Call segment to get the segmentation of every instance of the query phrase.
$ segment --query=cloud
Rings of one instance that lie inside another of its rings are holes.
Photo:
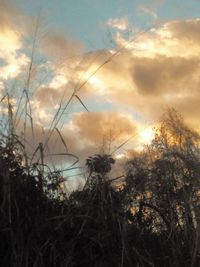
[[[0,58],[2,63],[0,66],[0,79],[6,80],[10,78],[15,78],[20,72],[24,65],[26,65],[28,60],[27,56],[23,53],[17,53],[23,47],[22,36],[22,28],[19,28],[16,21],[20,20],[20,14],[18,10],[14,6],[12,2],[8,1],[0,0],[0,7],[1,5],[0,14]]]
[[[200,93],[199,89],[200,81],[200,19],[169,21],[160,26],[140,35],[135,39],[133,35],[126,38],[123,32],[129,26],[127,18],[111,19],[106,24],[116,29],[117,33],[115,37],[116,50],[107,49],[84,53],[82,44],[60,31],[54,30],[43,39],[39,51],[41,56],[45,56],[47,60],[44,65],[49,75],[47,80],[39,86],[31,102],[34,122],[34,137],[32,134],[31,127],[27,127],[26,138],[30,145],[28,149],[31,156],[40,142],[45,143],[49,133],[49,126],[61,102],[63,108],[76,88],[76,93],[85,103],[90,103],[89,112],[78,112],[84,108],[79,102],[74,99],[58,125],[60,131],[68,149],[66,150],[58,133],[54,130],[44,154],[67,153],[72,153],[81,159],[80,165],[84,165],[84,159],[93,154],[102,152],[109,153],[116,149],[121,144],[134,135],[133,141],[124,148],[130,149],[127,153],[123,149],[117,151],[118,161],[123,162],[132,155],[131,151],[135,149],[139,150],[144,141],[150,141],[152,134],[150,128],[146,129],[144,121],[156,122],[166,107],[173,107],[180,111],[189,123],[196,127],[200,127],[199,123],[200,109]],[[19,27],[11,23],[16,11],[3,0],[4,5],[0,12],[0,58],[2,63],[0,67],[0,88],[4,87],[2,80],[16,77],[26,65],[30,58],[21,51],[24,45]],[[69,166],[75,158],[66,155],[53,157],[54,164],[62,163]],[[109,111],[104,110],[105,103],[109,103]],[[45,158],[47,163],[51,162],[51,156]],[[119,165],[115,168],[119,171]]]
[[[52,101],[56,102],[60,99],[64,91],[66,92],[66,100],[77,84],[81,86],[86,80],[87,82],[84,86],[77,94],[86,100],[97,99],[103,99],[114,106],[129,108],[133,112],[137,112],[148,119],[155,120],[159,118],[165,108],[170,107],[176,108],[193,124],[198,123],[200,112],[200,108],[198,104],[200,97],[200,93],[199,89],[200,79],[199,57],[200,53],[199,40],[200,28],[198,19],[189,20],[179,20],[168,22],[156,29],[153,29],[146,33],[139,35],[135,42],[131,42],[121,35],[120,44],[118,43],[120,50],[113,58],[112,56],[115,51],[103,50],[85,54],[83,58],[75,68],[67,71],[67,81],[66,85],[56,89],[51,87],[43,88],[38,92],[38,101],[42,101],[43,105],[47,105]],[[95,106],[91,103],[91,107],[95,112]],[[90,120],[97,121],[91,115]],[[73,78],[70,79],[70,73],[73,73]],[[103,62],[107,62],[104,66]],[[45,99],[48,99],[45,104]],[[90,134],[93,134],[91,130]]]
[[[0,27],[1,31],[6,28],[7,28],[8,24],[10,26],[14,24],[13,21],[14,16],[12,15],[16,15],[18,13],[16,9],[13,5],[11,1],[7,0],[0,0],[1,9],[0,10]]]
[[[116,143],[116,139],[119,143],[120,142],[127,138],[131,135],[137,131],[136,126],[133,121],[128,114],[122,114],[115,112],[92,112],[88,113],[80,113],[75,115],[72,122],[72,126],[81,138],[84,144],[88,143],[94,145],[94,146],[99,145],[101,146],[106,139],[110,142]]]
[[[154,1],[149,1],[149,3],[147,4],[143,4],[139,5],[137,9],[141,14],[148,15],[153,18],[152,19],[156,22],[157,20],[158,22],[158,16],[157,12],[158,6],[163,4],[166,1],[164,0],[152,0]]]
[[[74,60],[74,59],[82,54],[84,48],[83,43],[79,42],[71,37],[65,32],[58,29],[51,29],[51,30],[41,41],[41,45],[40,49],[42,53],[45,53],[48,57],[53,58],[51,57],[62,60],[62,62],[65,60]]]
[[[128,24],[128,20],[127,17],[123,17],[121,18],[117,18],[113,19],[111,18],[107,21],[106,25],[107,25],[112,28],[122,31],[127,30],[129,22]]]
[[[115,39],[116,45],[120,50],[115,54],[116,50],[104,50],[82,53],[81,44],[69,38],[53,32],[44,41],[40,51],[50,58],[47,65],[47,70],[51,72],[49,78],[37,91],[32,102],[34,115],[36,123],[36,143],[44,141],[48,131],[48,126],[57,110],[62,99],[64,107],[74,90],[81,88],[76,93],[80,98],[90,102],[90,108],[91,112],[87,113],[78,112],[81,107],[68,112],[75,113],[60,120],[63,126],[60,130],[71,154],[73,153],[81,158],[85,158],[91,154],[98,153],[103,150],[108,151],[115,148],[133,135],[140,133],[144,119],[156,121],[163,112],[164,108],[171,106],[178,109],[191,123],[199,125],[200,107],[200,93],[199,89],[200,79],[200,70],[199,66],[200,52],[199,42],[200,38],[200,26],[198,18],[189,20],[171,21],[159,27],[142,34],[133,43],[119,32]],[[2,58],[7,64],[3,67],[11,68],[13,73],[18,70],[13,67],[17,60],[17,66],[21,66],[26,60],[19,51],[23,44],[19,35],[15,35],[15,31],[6,26],[4,31],[0,31],[0,41],[2,33],[2,47],[5,39],[5,47],[9,52],[2,53]],[[60,153],[64,147],[56,131],[50,139],[49,148]],[[97,101],[104,107],[106,101],[114,111],[105,111],[97,112]],[[119,29],[122,21],[110,20],[110,24]],[[42,123],[44,128],[44,138],[42,132],[39,128]],[[140,118],[136,122],[134,114],[139,114]],[[55,60],[56,56],[62,60],[61,64]],[[0,57],[2,51],[0,42]],[[134,139],[139,140],[140,135]],[[31,138],[31,132],[27,133]],[[4,73],[8,72],[5,68]]]
[[[200,96],[199,85],[200,81],[199,54],[200,56],[199,38],[200,30],[198,18],[193,20],[177,21],[168,22],[157,29],[152,30],[139,36],[136,41],[131,43],[122,36],[120,45],[121,49],[117,55],[99,71],[95,74],[95,78],[92,83],[93,89],[97,95],[100,87],[104,88],[103,92],[106,99],[114,104],[130,106],[131,107],[149,118],[158,118],[162,113],[164,108],[171,106],[178,109],[181,113],[192,121],[198,123],[200,113],[200,109],[197,104],[197,100]],[[97,66],[101,63],[97,59],[94,64]],[[194,104],[196,109],[191,108]]]
[[[74,154],[80,158],[80,165],[84,164],[84,160],[88,157],[96,153],[110,153],[133,135],[137,135],[139,127],[137,122],[132,119],[131,115],[127,113],[111,112],[96,112],[86,113],[80,112],[74,114],[60,131],[61,135],[67,146],[67,151],[57,131],[54,130],[48,142],[48,148],[46,145],[44,153],[46,163],[51,163],[51,157],[46,155],[55,154],[66,153],[66,152]],[[34,123],[34,135],[31,128],[32,127],[27,127],[26,136],[28,155],[32,156],[39,143],[45,144],[49,134],[48,128],[43,127],[43,125],[38,123]],[[53,157],[53,159],[56,164],[60,163],[71,164],[75,158],[66,155]]]
[[[138,11],[142,12],[143,13],[147,14],[151,16],[155,19],[157,19],[157,17],[158,17],[156,12],[151,8],[145,5],[142,5],[138,7]]]
[[[12,1],[8,1],[0,0],[0,83],[2,88],[0,96],[5,94],[3,88],[15,97],[19,99],[20,90],[26,89],[26,82],[28,79],[28,75],[30,63],[32,67],[29,83],[30,99],[31,97],[31,91],[36,92],[31,100],[33,108],[33,114],[36,118],[37,123],[39,118],[41,120],[46,124],[51,120],[51,116],[62,97],[67,98],[71,92],[68,85],[74,81],[68,82],[73,70],[80,60],[83,49],[83,45],[79,42],[74,40],[63,32],[53,29],[47,34],[45,38],[41,38],[43,27],[39,22],[39,28],[36,36],[35,48],[32,34],[36,29],[36,17],[28,17],[23,13],[17,9]],[[6,82],[11,82],[16,78],[15,88],[11,91],[11,86],[5,86]],[[34,46],[33,58],[31,58],[32,50]],[[50,107],[52,112],[48,112]],[[68,73],[70,77],[66,77]],[[66,84],[68,87],[66,90]]]
[[[184,89],[185,85],[189,79],[199,74],[198,70],[200,66],[197,58],[186,59],[179,57],[172,57],[174,58],[164,57],[160,56],[153,59],[145,58],[137,60],[134,64],[132,74],[133,72],[133,81],[135,84],[139,93],[141,94],[154,95],[160,95],[172,93],[176,87],[176,94],[184,93]],[[193,82],[192,85],[188,83],[188,91],[191,89],[197,90],[199,84]]]
[[[186,43],[187,44],[195,44],[197,45],[200,41],[200,19],[192,19],[188,20],[174,21],[172,22],[167,24],[168,26],[169,32],[170,30],[172,34],[172,38],[177,38],[181,43],[181,41]]]

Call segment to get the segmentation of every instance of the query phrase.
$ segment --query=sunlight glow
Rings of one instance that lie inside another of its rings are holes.
[[[18,68],[18,66],[14,65],[12,65],[8,67],[9,76],[13,76],[11,75],[14,74],[17,72]]]
[[[152,140],[154,137],[154,132],[152,128],[145,128],[147,129],[143,129],[140,133],[140,141],[144,144],[150,144]]]
[[[121,159],[125,158],[125,154],[119,154],[114,157],[117,159]]]
[[[11,78],[13,78],[17,76],[19,69],[17,65],[14,65],[10,64],[5,66],[1,68],[0,69],[1,73],[0,74],[0,78],[6,79]]]
[[[93,84],[98,86],[101,85],[101,81],[95,76],[93,76],[90,78],[90,82]]]
[[[93,76],[89,79],[89,83],[95,87],[98,91],[99,93],[103,95],[104,93],[105,95],[105,86],[103,82],[97,77],[95,75]]]
[[[1,31],[0,34],[0,40],[1,46],[0,48],[4,53],[9,52],[13,53],[13,51],[15,51],[21,47],[20,39],[18,35],[11,29],[7,28],[3,30],[5,31]]]

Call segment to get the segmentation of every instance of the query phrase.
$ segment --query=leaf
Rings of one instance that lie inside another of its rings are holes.
[[[67,152],[68,150],[68,149],[65,141],[63,137],[62,136],[62,135],[58,129],[59,128],[55,128],[64,146]]]
[[[85,105],[80,98],[76,95],[74,95],[79,101],[86,110],[86,111],[90,112],[89,111]]]

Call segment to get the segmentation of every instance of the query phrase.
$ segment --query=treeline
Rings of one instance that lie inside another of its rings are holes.
[[[18,140],[14,137],[9,137],[6,143],[2,140],[0,144],[0,267],[27,267],[61,267],[123,267],[145,267],[149,266],[156,267],[200,267],[200,160],[199,135],[187,127],[178,113],[171,109],[162,119],[159,127],[156,131],[152,143],[141,152],[136,152],[125,165],[125,177],[118,180],[118,186],[113,186],[113,180],[109,178],[109,173],[115,160],[109,155],[94,155],[87,159],[88,177],[85,185],[82,190],[77,190],[67,196],[61,187],[61,174],[57,171],[45,173],[43,164],[31,164],[27,165],[22,154]]]

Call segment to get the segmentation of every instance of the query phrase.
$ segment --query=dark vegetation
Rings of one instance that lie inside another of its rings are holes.
[[[180,115],[172,109],[164,116],[152,142],[143,152],[137,153],[126,163],[125,168],[126,173],[124,178],[118,180],[118,187],[113,186],[113,181],[108,175],[115,161],[110,155],[96,155],[87,159],[88,177],[83,189],[74,191],[68,197],[60,187],[61,177],[59,171],[48,172],[44,171],[44,164],[25,164],[22,146],[17,137],[12,134],[7,137],[3,136],[0,145],[0,266],[26,267],[30,266],[39,267],[49,266],[78,267],[86,266],[111,267],[153,266],[172,267],[200,267],[200,163],[199,136],[185,125]]]

